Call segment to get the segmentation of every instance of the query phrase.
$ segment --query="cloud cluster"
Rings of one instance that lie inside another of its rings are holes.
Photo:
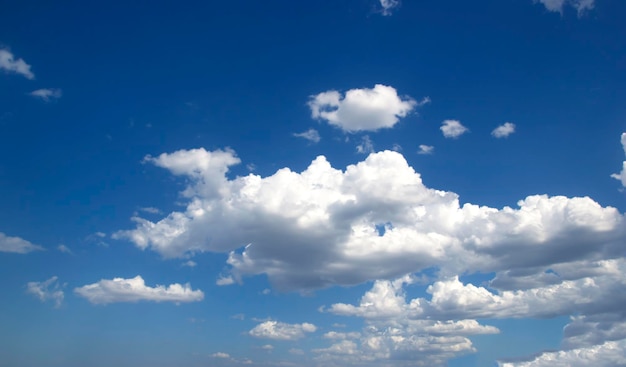
[[[140,275],[130,279],[116,278],[109,280],[103,279],[98,282],[73,289],[76,294],[87,299],[90,303],[97,304],[105,304],[121,302],[134,302],[143,301],[166,302],[193,302],[202,300],[205,294],[199,290],[193,290],[189,284],[182,285],[177,283],[166,286],[158,285],[155,287],[147,287],[144,280]]]
[[[24,254],[35,251],[39,251],[44,250],[43,248],[19,237],[12,237],[8,236],[1,232],[0,233],[0,252],[8,252],[15,253]]]
[[[534,0],[535,3],[539,2],[539,3],[543,4],[548,11],[563,13],[564,7],[569,6],[573,7],[577,12],[580,17],[586,12],[594,8],[595,4],[595,0]]]
[[[626,365],[626,339],[614,342],[606,342],[602,344],[586,348],[574,349],[565,351],[547,352],[541,354],[531,361],[519,362],[499,363],[499,367],[586,367],[590,366],[599,367],[614,367]]]
[[[336,284],[351,285],[374,279],[389,279],[435,266],[448,275],[477,271],[488,272],[521,269],[568,261],[601,259],[619,254],[621,244],[626,239],[623,216],[614,208],[601,206],[590,198],[549,197],[544,195],[530,196],[518,202],[518,208],[506,207],[499,209],[469,204],[460,205],[458,196],[454,193],[427,188],[400,153],[389,151],[370,154],[365,160],[342,171],[332,167],[323,156],[319,156],[301,174],[284,168],[267,177],[252,175],[228,179],[225,175],[229,166],[240,161],[232,151],[208,151],[198,149],[180,151],[146,159],[190,180],[182,194],[189,202],[184,212],[173,212],[156,222],[138,217],[132,218],[137,224],[135,229],[117,232],[114,237],[128,239],[144,250],[149,248],[167,257],[183,257],[202,251],[229,252],[228,262],[235,278],[245,275],[266,274],[274,285],[283,289],[317,288]]]
[[[27,293],[31,294],[38,298],[41,302],[45,302],[49,300],[53,301],[57,308],[61,306],[63,302],[64,298],[64,293],[58,281],[58,276],[54,276],[49,279],[45,281],[41,282],[28,282],[26,286],[27,288]]]
[[[23,76],[28,79],[34,79],[35,77],[31,70],[31,65],[27,64],[23,59],[19,58],[15,58],[12,52],[7,49],[0,49],[0,70],[4,70],[6,72],[18,74]]]
[[[393,127],[400,119],[406,116],[416,107],[421,104],[427,103],[431,100],[426,98],[420,103],[408,97],[401,98],[394,87],[378,84],[372,89],[365,88],[348,90],[343,96],[340,92],[332,90],[320,93],[311,97],[308,103],[313,118],[323,120],[347,132],[370,131],[376,131],[380,129]]]
[[[309,323],[295,324],[282,323],[277,321],[269,320],[259,324],[249,331],[249,335],[260,338],[279,340],[295,340],[303,338],[306,333],[314,333],[318,328],[314,325]]]

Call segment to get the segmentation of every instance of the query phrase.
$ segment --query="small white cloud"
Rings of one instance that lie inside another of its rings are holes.
[[[188,261],[184,263],[183,262],[183,266],[190,267],[192,268],[197,266],[197,263],[194,261],[190,260]]]
[[[0,49],[0,69],[5,71],[11,73],[19,74],[31,80],[35,78],[34,74],[31,71],[31,66],[24,61],[24,60],[20,58],[16,59],[12,53],[7,49]]]
[[[140,210],[140,211],[152,214],[162,214],[162,212],[160,209],[152,207],[143,207],[138,209]]]
[[[6,236],[4,233],[0,232],[0,252],[9,252],[14,253],[25,254],[33,251],[37,251],[44,250],[41,246],[35,245],[24,239],[18,237],[14,237]]]
[[[565,6],[570,6],[574,8],[577,12],[579,17],[583,15],[588,11],[594,8],[595,4],[595,0],[534,0],[535,3],[539,3],[543,4],[548,11],[557,12],[562,14]]]
[[[28,94],[34,97],[40,98],[46,102],[48,102],[52,100],[52,99],[56,99],[61,98],[62,94],[62,93],[61,89],[38,89]]]
[[[611,177],[621,181],[622,185],[626,188],[626,161],[623,162],[622,170],[620,173],[612,174]],[[621,138],[621,143],[623,147],[625,153],[626,155],[626,133],[622,133]]]
[[[268,288],[265,289],[260,293],[264,295],[269,295],[271,292],[272,291]]]
[[[62,244],[61,244],[57,246],[57,250],[63,253],[72,254],[74,253],[66,245]]]
[[[295,324],[282,323],[277,321],[270,320],[262,323],[256,326],[251,330],[249,331],[249,335],[254,337],[278,340],[295,340],[303,338],[305,334],[315,332],[317,329],[315,325],[309,323]]]
[[[495,137],[496,138],[505,138],[514,133],[515,131],[516,126],[514,123],[506,122],[504,124],[499,126],[492,131],[491,135]]]
[[[310,141],[310,142],[317,143],[321,140],[320,136],[317,130],[311,128],[306,131],[301,133],[294,133],[293,136],[298,137],[300,137]]]
[[[403,149],[401,145],[397,143],[394,143],[392,147],[392,150],[398,152],[402,151],[402,149]]]
[[[215,358],[226,359],[230,359],[230,355],[228,353],[220,352],[216,352],[211,355],[211,357]]]
[[[104,304],[122,302],[152,301],[157,302],[192,302],[201,301],[204,297],[204,293],[200,290],[193,290],[189,284],[182,285],[177,283],[172,284],[168,286],[158,285],[155,287],[147,287],[143,278],[139,275],[134,278],[127,279],[121,278],[115,278],[112,280],[103,279],[98,282],[74,289],[75,293],[85,298],[90,302],[94,304]]]
[[[457,138],[468,131],[470,131],[466,127],[461,124],[459,120],[445,120],[440,128],[443,133],[444,137],[449,138]]]
[[[301,349],[295,348],[291,348],[290,350],[289,348],[289,353],[293,355],[304,355],[304,351]]]
[[[101,238],[105,238],[106,236],[107,235],[103,232],[95,232],[94,235]]]
[[[43,282],[31,282],[27,283],[27,292],[37,297],[40,301],[45,302],[51,300],[55,303],[55,307],[60,307],[64,299],[64,293],[61,289],[57,276],[54,276],[49,279]]]
[[[400,0],[380,0],[380,4],[382,8],[382,15],[387,16],[388,16],[392,15],[392,11],[400,6]]]
[[[231,276],[220,276],[216,281],[216,285],[221,286],[226,286],[235,284],[235,281],[233,277]]]
[[[434,153],[434,146],[425,145],[421,144],[420,146],[419,144],[419,149],[418,154],[425,155],[429,155]]]
[[[361,143],[356,147],[357,152],[363,154],[368,154],[374,152],[374,146],[369,136],[368,137],[367,135],[362,137]]]
[[[332,90],[312,96],[308,104],[311,110],[313,118],[326,120],[330,124],[340,128],[346,132],[369,131],[376,131],[383,128],[391,128],[402,118],[408,115],[419,103],[409,97],[401,98],[394,87],[378,84],[372,89],[365,88],[348,90],[344,97],[340,92]]]
[[[270,345],[271,344],[267,344],[265,345],[264,345],[260,347],[261,349],[270,351],[274,349],[274,346]]]

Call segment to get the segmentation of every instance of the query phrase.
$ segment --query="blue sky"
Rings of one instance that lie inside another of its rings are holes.
[[[0,300],[0,365],[13,366],[351,366],[626,366],[625,278],[626,189],[626,3],[615,0],[433,0],[239,1],[158,3],[18,2],[4,5],[0,17],[0,279],[3,285]]]

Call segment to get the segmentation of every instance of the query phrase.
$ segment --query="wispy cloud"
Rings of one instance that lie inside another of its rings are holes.
[[[0,70],[4,70],[6,72],[18,74],[32,80],[36,77],[31,70],[31,65],[27,64],[23,59],[19,58],[15,58],[12,52],[7,49],[0,49]]]
[[[60,98],[62,97],[62,93],[61,89],[58,89],[51,88],[47,89],[39,89],[31,92],[28,94],[34,97],[39,98],[46,102],[50,102],[51,100]]]
[[[425,155],[429,155],[434,153],[434,146],[432,146],[421,144],[420,146],[419,144],[419,149],[418,154]]]
[[[31,294],[37,297],[40,301],[45,302],[49,300],[53,301],[55,303],[55,307],[59,308],[62,304],[64,299],[64,293],[58,281],[58,276],[54,276],[49,279],[45,281],[41,282],[31,282],[27,283],[27,293]]]
[[[496,138],[505,138],[514,133],[516,128],[516,124],[509,122],[505,122],[504,124],[497,127],[492,131],[491,135],[495,137]]]
[[[321,138],[317,130],[311,128],[301,133],[294,133],[293,136],[298,137],[300,137],[310,141],[310,142],[317,143],[321,140]]]
[[[393,10],[394,10],[400,6],[400,0],[380,0],[380,5],[382,9],[382,15],[387,16],[393,15],[392,14]]]
[[[25,254],[34,251],[39,251],[44,250],[43,247],[33,244],[30,242],[19,237],[12,237],[8,236],[1,232],[0,233],[0,252],[10,252],[14,253]]]

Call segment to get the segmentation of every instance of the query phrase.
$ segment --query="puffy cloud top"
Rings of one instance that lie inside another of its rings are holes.
[[[249,335],[259,338],[263,338],[279,340],[295,340],[303,338],[306,333],[312,333],[316,331],[317,327],[311,323],[293,324],[284,323],[270,320],[259,324],[249,331]]]
[[[419,104],[411,98],[401,98],[394,87],[378,84],[372,89],[352,89],[347,91],[344,97],[339,91],[328,91],[312,96],[308,104],[313,118],[325,120],[330,124],[338,127],[347,132],[368,131],[374,131],[384,128],[392,128],[402,117],[406,116]],[[425,99],[424,103],[430,100]]]

